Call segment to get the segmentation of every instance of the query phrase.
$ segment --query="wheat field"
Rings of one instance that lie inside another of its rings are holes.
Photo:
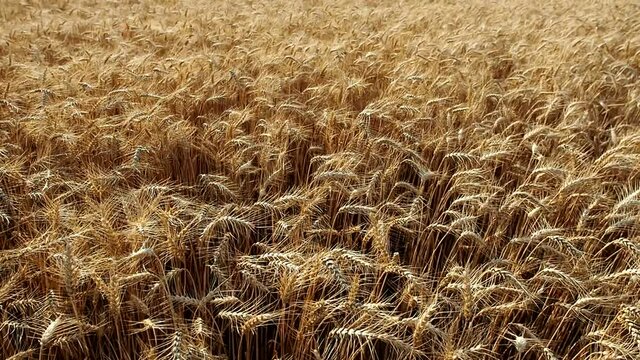
[[[640,351],[640,5],[632,1],[524,0],[239,1],[141,0],[0,0],[0,358],[5,359],[272,359],[307,360],[424,359],[639,359]]]

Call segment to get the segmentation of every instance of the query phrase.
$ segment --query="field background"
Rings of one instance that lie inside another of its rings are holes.
[[[639,359],[640,349],[640,6],[632,1],[154,1],[0,1],[0,358],[22,359]]]

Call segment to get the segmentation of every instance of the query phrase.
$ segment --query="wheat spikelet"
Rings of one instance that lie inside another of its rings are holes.
[[[184,348],[183,335],[181,331],[176,331],[173,336],[171,350],[171,360],[182,360],[187,358],[186,352]]]
[[[338,281],[340,285],[346,288],[350,288],[349,287],[348,283],[340,268],[336,265],[335,261],[331,255],[327,255],[322,261],[324,266],[329,270],[336,281]]]
[[[338,211],[338,213],[345,212],[351,214],[364,215],[368,215],[375,210],[374,209],[374,208],[366,206],[359,205],[353,204],[355,205],[345,205],[341,207]]]
[[[200,174],[199,176],[200,180],[204,186],[208,189],[212,189],[217,195],[229,198],[229,199],[234,200],[238,198],[237,191],[227,178],[223,176],[207,174]]]
[[[579,280],[575,279],[568,274],[565,273],[560,270],[552,268],[546,268],[537,273],[536,276],[537,277],[558,281],[563,285],[581,294],[585,292],[585,290],[583,286]]]
[[[607,275],[602,276],[599,280],[606,282],[619,279],[621,278],[638,279],[640,276],[640,269],[634,269],[636,268],[632,269],[626,269],[622,271]]]
[[[49,345],[54,339],[55,334],[59,326],[61,325],[63,317],[59,316],[51,321],[47,327],[41,335],[39,340],[40,344],[44,347]]]
[[[186,306],[199,306],[202,302],[198,299],[193,298],[186,296],[181,296],[171,295],[170,297],[173,302]]]
[[[132,323],[131,329],[129,329],[131,334],[135,334],[144,332],[149,330],[156,331],[167,331],[172,328],[171,321],[158,319],[147,318],[143,320]],[[133,325],[140,325],[140,327],[138,328],[133,327]]]
[[[237,303],[241,300],[234,296],[213,297],[215,293],[214,294],[213,292],[204,297],[202,301],[205,303],[209,303],[214,305],[215,306],[224,306]]]
[[[35,353],[36,350],[32,349],[28,349],[30,350],[21,351],[7,358],[7,360],[17,360],[26,359],[30,358],[31,355]]]
[[[415,349],[409,344],[394,336],[386,334],[380,334],[365,330],[345,328],[338,328],[330,330],[329,334],[330,337],[343,338],[356,338],[364,342],[377,341],[375,340],[381,341],[406,354],[415,355],[419,356],[421,352]]]
[[[270,321],[272,321],[279,318],[282,314],[278,312],[274,313],[265,313],[257,315],[252,316],[243,323],[239,331],[243,334],[255,333],[255,329],[259,326],[263,325]]]
[[[640,348],[640,309],[635,307],[627,306],[623,306],[623,307],[620,313],[620,317],[626,328],[635,342]]]
[[[637,257],[640,256],[640,245],[639,245],[635,242],[629,239],[625,238],[619,238],[605,245],[605,249],[608,246],[613,245],[617,245],[627,250],[632,254]]]
[[[553,351],[546,347],[542,346],[541,347],[541,352],[544,358],[548,360],[556,360],[558,359],[554,353],[553,352]]]

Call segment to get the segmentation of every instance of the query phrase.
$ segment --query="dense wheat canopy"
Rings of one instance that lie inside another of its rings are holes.
[[[15,359],[243,359],[340,360],[389,359],[639,359],[640,351],[640,6],[631,1],[525,0],[504,1],[388,0],[379,1],[1,0],[0,13],[0,357]]]

